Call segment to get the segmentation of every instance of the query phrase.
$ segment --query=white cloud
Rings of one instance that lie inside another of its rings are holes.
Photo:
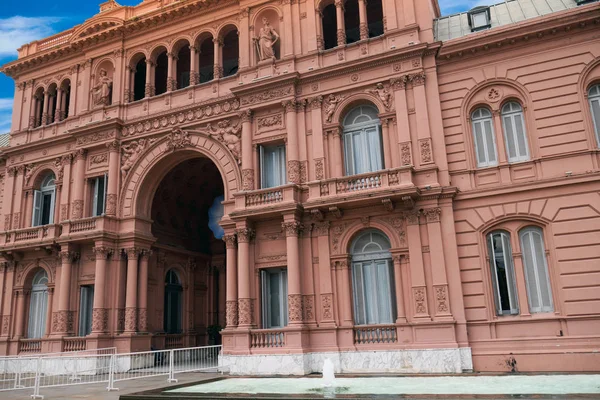
[[[0,98],[0,134],[6,133],[10,131],[12,115],[13,99],[11,98]]]
[[[0,18],[0,56],[9,56],[16,55],[17,49],[24,44],[49,36],[55,33],[54,29],[52,25],[62,20],[57,17],[31,17],[13,16],[8,18]]]

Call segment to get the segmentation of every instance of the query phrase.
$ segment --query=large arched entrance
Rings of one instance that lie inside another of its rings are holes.
[[[150,216],[152,221],[151,231],[155,241],[152,246],[152,254],[156,254],[156,263],[150,263],[149,293],[157,293],[148,299],[149,316],[153,319],[151,326],[154,334],[153,348],[169,348],[212,343],[220,343],[219,329],[224,326],[225,288],[219,286],[219,276],[225,273],[225,246],[222,240],[223,230],[219,225],[218,217],[223,215],[222,206],[224,188],[220,173],[216,166],[210,159],[202,157],[184,159],[170,169],[159,182],[153,197]]]

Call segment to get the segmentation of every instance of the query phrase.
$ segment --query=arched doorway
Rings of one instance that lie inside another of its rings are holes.
[[[151,328],[154,333],[165,332],[164,347],[168,348],[205,344],[219,341],[216,335],[224,325],[224,287],[220,287],[219,275],[225,262],[225,245],[221,239],[223,232],[214,217],[221,217],[223,212],[215,209],[215,203],[220,208],[224,193],[224,186],[218,167],[209,158],[197,157],[180,161],[168,171],[156,186],[151,207],[152,233],[156,241],[153,245],[153,252],[159,255],[156,265],[151,267],[150,275],[163,282],[164,294],[149,300],[149,315],[156,316]],[[162,344],[155,340],[155,347],[161,348]]]

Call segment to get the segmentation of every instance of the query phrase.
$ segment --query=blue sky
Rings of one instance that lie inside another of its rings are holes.
[[[16,49],[26,43],[49,36],[78,24],[97,13],[99,9],[98,5],[104,0],[55,0],[50,2],[46,0],[23,0],[19,1],[2,1],[2,7],[0,7],[0,66],[16,58]],[[8,132],[10,128],[11,115],[14,92],[14,81],[0,73],[0,133]],[[495,3],[502,0],[439,0],[443,15],[467,10],[474,6],[485,3]],[[135,5],[142,0],[117,0],[120,5]]]

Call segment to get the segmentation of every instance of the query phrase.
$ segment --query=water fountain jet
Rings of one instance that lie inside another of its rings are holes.
[[[323,386],[326,387],[331,387],[335,385],[335,379],[334,366],[332,361],[328,358],[324,360],[323,369]]]

